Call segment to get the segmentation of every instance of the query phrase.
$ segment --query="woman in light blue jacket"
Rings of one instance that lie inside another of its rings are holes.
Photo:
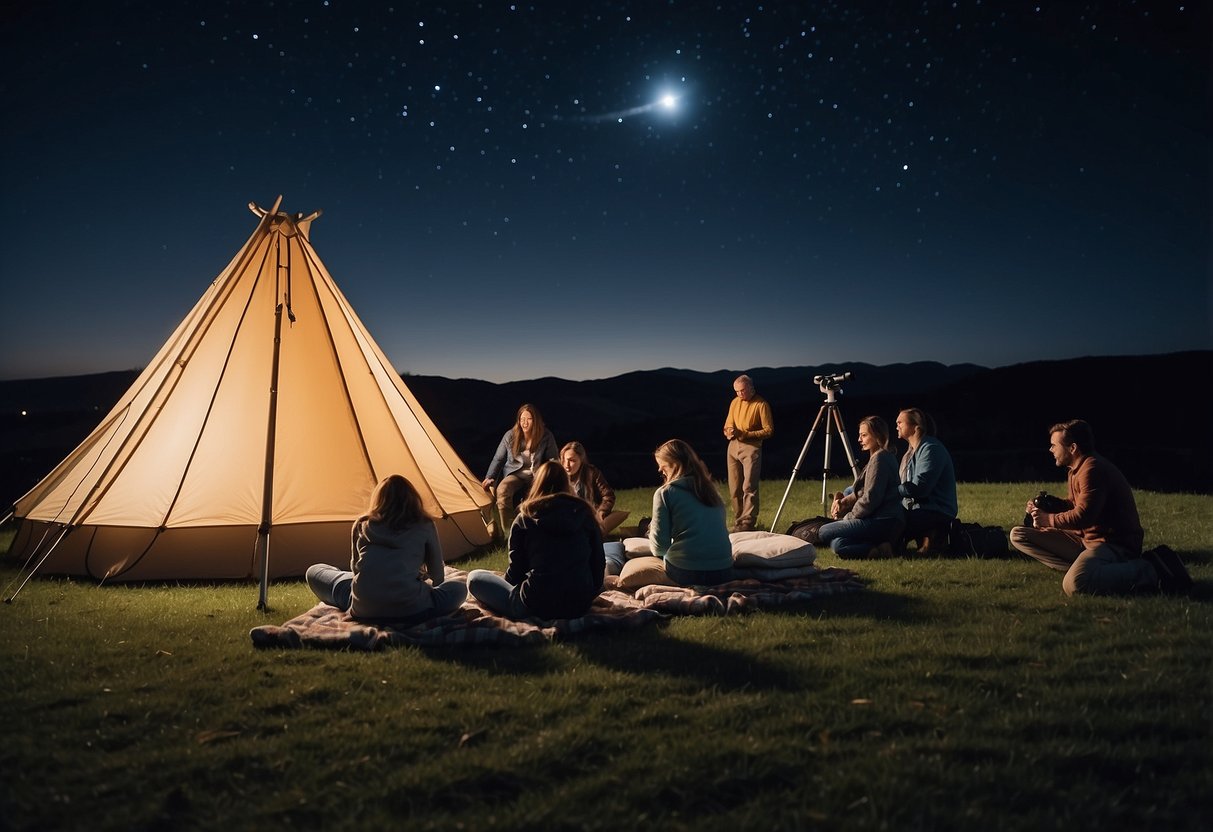
[[[716,585],[732,579],[732,548],[725,520],[725,506],[706,466],[690,445],[680,439],[672,439],[659,446],[654,453],[658,468],[664,479],[664,485],[654,493],[649,539],[653,555],[663,559],[667,576],[681,585]]]
[[[920,554],[940,553],[951,522],[958,515],[956,476],[952,460],[944,445],[936,438],[933,418],[918,408],[907,408],[899,413],[896,423],[897,435],[908,443],[908,449],[901,460],[899,492],[907,512],[903,543],[915,539]]]

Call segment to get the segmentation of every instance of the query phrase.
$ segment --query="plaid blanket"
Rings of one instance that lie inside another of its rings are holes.
[[[578,618],[547,621],[536,619],[516,621],[490,613],[470,596],[457,612],[406,628],[358,621],[334,607],[321,603],[279,626],[267,625],[253,628],[249,633],[255,648],[290,648],[309,647],[371,651],[390,646],[414,645],[421,646],[488,644],[515,646],[548,642],[596,630],[633,629],[677,615],[723,615],[738,614],[862,589],[857,574],[845,569],[832,568],[819,571],[816,575],[791,578],[774,583],[752,579],[740,580],[712,587],[684,587],[646,586],[633,593],[608,588],[595,599],[588,613]],[[461,577],[464,573],[447,566],[447,577]]]

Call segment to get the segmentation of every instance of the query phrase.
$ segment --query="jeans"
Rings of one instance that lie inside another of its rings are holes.
[[[308,567],[305,577],[310,589],[319,600],[346,612],[350,608],[353,573],[327,564],[316,564]]]
[[[517,589],[503,578],[488,570],[476,569],[468,573],[467,586],[468,592],[488,610],[498,615],[517,620],[532,617],[532,613],[523,602]]]
[[[822,544],[828,544],[840,558],[865,557],[869,555],[873,547],[889,541],[898,524],[898,520],[894,518],[840,519],[824,525],[819,529],[819,538]]]
[[[627,560],[623,542],[612,541],[603,543],[605,562],[605,574],[617,576],[621,573],[623,567]]]
[[[353,572],[325,564],[316,564],[308,568],[305,577],[310,589],[319,600],[343,611],[350,610]],[[434,607],[409,616],[387,619],[400,626],[407,626],[453,612],[461,606],[467,595],[467,586],[461,581],[446,581],[440,585],[430,588],[430,597]]]

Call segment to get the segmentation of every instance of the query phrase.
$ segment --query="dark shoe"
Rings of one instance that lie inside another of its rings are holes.
[[[875,559],[884,559],[894,557],[894,551],[891,543],[885,542],[871,548],[868,554],[868,558]]]
[[[651,523],[651,517],[642,517],[637,528],[637,536],[642,537],[647,537]]]
[[[1142,554],[1142,558],[1152,565],[1157,575],[1159,582],[1158,587],[1160,591],[1166,594],[1186,594],[1191,590],[1192,580],[1188,571],[1176,553],[1164,544]]]

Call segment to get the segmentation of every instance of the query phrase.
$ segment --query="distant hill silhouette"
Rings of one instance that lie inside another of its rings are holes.
[[[763,474],[767,479],[787,479],[825,398],[811,380],[817,374],[851,371],[854,378],[841,386],[840,408],[854,451],[857,420],[873,412],[892,422],[901,407],[920,406],[933,415],[963,481],[1056,481],[1065,488],[1047,450],[1049,425],[1070,418],[1087,418],[1094,426],[1099,450],[1119,465],[1136,488],[1213,492],[1213,398],[1208,387],[1213,376],[1213,350],[1164,355],[1107,357],[1035,362],[994,369],[927,362],[887,365],[833,364],[810,367],[749,369],[758,389],[772,404],[777,434],[766,444]],[[658,483],[651,450],[670,437],[682,437],[699,449],[717,477],[724,477],[724,440],[720,433],[736,371],[702,372],[666,368],[580,382],[549,378],[498,384],[475,380],[408,375],[404,381],[474,472],[483,473],[500,438],[523,401],[535,403],[560,442],[579,439],[616,488],[650,486]],[[0,499],[10,503],[28,490],[88,434],[137,376],[137,370],[84,376],[0,382]],[[800,467],[799,478],[820,481],[824,440],[819,433]],[[830,468],[840,476],[848,473],[845,452],[835,440]]]

